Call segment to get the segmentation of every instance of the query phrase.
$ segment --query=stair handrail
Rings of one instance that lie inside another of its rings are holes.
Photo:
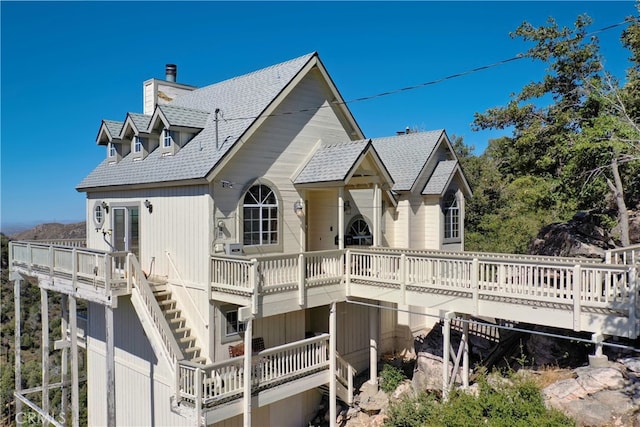
[[[166,254],[170,264],[178,278],[181,286],[184,290],[192,307],[197,314],[205,328],[208,329],[209,324],[205,320],[188,290],[174,262],[171,257],[170,253],[166,250]]]
[[[138,261],[134,254],[129,253],[130,276],[134,279],[133,288],[138,291],[156,330],[159,334],[165,350],[170,358],[171,366],[175,366],[176,362],[181,361],[185,359],[184,355],[154,295],[149,285]]]
[[[346,386],[348,394],[346,403],[349,405],[353,403],[354,391],[354,384],[353,379],[357,374],[357,370],[336,352],[336,377],[339,382]]]

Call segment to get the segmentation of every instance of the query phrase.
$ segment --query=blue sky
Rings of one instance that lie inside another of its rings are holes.
[[[513,57],[529,46],[508,36],[524,20],[540,26],[552,15],[561,25],[571,25],[578,14],[586,13],[593,18],[592,30],[618,23],[636,12],[632,2],[257,2],[1,2],[1,221],[3,229],[7,224],[84,220],[84,193],[76,193],[75,186],[105,157],[105,149],[94,142],[102,119],[123,120],[127,112],[142,112],[142,82],[150,78],[163,78],[165,63],[178,64],[178,82],[203,86],[312,52],[317,51],[344,98],[350,100],[431,81]],[[497,131],[471,132],[474,113],[504,104],[527,83],[541,78],[545,66],[524,59],[425,87],[348,104],[367,137],[389,136],[407,126],[424,130],[445,128],[449,135],[459,135],[480,154],[490,139],[506,133]],[[629,54],[618,43],[623,26],[598,34],[608,70],[623,78]]]

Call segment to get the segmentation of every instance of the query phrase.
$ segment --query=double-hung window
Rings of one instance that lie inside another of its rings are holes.
[[[249,189],[244,198],[243,209],[243,243],[246,245],[273,245],[278,243],[278,203],[277,198],[272,189],[265,185],[255,185]]]
[[[460,214],[459,203],[455,193],[449,193],[445,196],[444,203],[444,239],[460,239]]]
[[[163,130],[163,147],[166,148],[170,148],[175,141],[176,136],[176,132],[170,130],[166,128],[164,129]]]
[[[115,158],[117,154],[116,148],[115,144],[110,142],[108,145],[108,157],[113,158]]]
[[[240,321],[239,321],[237,308],[235,309],[231,309],[223,310],[224,315],[226,322],[225,333],[225,337],[230,337],[235,336],[245,331],[245,323]]]
[[[138,137],[140,136],[135,136],[134,143],[134,150],[133,148],[134,153],[138,153],[142,152],[143,148],[143,146],[146,142],[146,138]]]

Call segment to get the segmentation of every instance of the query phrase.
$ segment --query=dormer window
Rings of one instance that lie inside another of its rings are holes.
[[[166,148],[171,148],[172,144],[177,141],[177,133],[166,128],[164,129],[163,130],[163,147]]]
[[[109,144],[108,142],[107,152],[108,150],[108,157],[110,158],[114,158],[117,156],[117,152],[115,144],[110,142]]]
[[[140,136],[135,136],[133,149],[134,153],[141,153],[143,150],[144,144],[146,144],[147,143],[146,138],[138,137]]]

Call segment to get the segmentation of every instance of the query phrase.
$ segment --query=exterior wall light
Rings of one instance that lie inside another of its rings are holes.
[[[153,206],[151,202],[147,199],[144,202],[144,206],[147,208],[149,213],[152,213],[153,209]]]
[[[107,214],[109,211],[109,206],[106,201],[102,201],[101,205],[102,207],[105,211]]]
[[[302,201],[300,200],[296,200],[298,201],[294,202],[293,209],[295,213],[298,217],[300,217],[304,216],[304,205]]]
[[[350,201],[345,201],[344,204],[344,213],[348,215],[352,214],[351,213],[351,206]]]

